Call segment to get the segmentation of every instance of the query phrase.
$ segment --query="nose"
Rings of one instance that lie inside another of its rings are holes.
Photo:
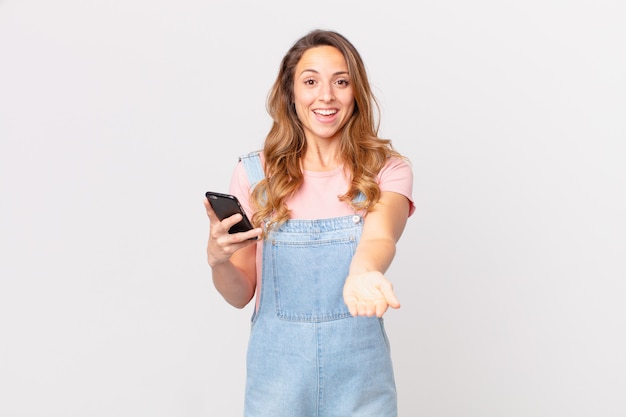
[[[333,95],[332,86],[329,84],[321,84],[320,91],[319,99],[322,101],[327,102],[332,101],[334,97]]]

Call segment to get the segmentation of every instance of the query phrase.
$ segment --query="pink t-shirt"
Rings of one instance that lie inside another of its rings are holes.
[[[354,214],[354,209],[349,205],[339,200],[338,196],[342,195],[347,191],[349,183],[342,166],[333,170],[321,172],[305,170],[303,184],[294,196],[287,201],[287,205],[291,211],[291,218],[307,220],[331,218]],[[405,196],[409,203],[409,217],[414,213],[415,208],[412,196],[413,176],[411,166],[404,160],[394,157],[389,159],[378,175],[378,182],[381,192],[389,191],[398,193]],[[231,180],[229,192],[237,197],[250,218],[253,213],[250,203],[250,183],[243,163],[239,162],[236,166]],[[257,295],[260,288],[261,278],[262,240],[257,246]],[[265,163],[261,152],[261,163]]]
[[[291,219],[303,219],[307,220],[328,218],[354,214],[351,206],[339,200],[338,196],[346,193],[349,183],[341,166],[333,170],[321,172],[315,171],[304,171],[304,180],[300,190],[286,203],[291,211]],[[389,158],[387,163],[378,174],[378,181],[381,192],[389,191],[398,193],[403,195],[409,200],[410,208],[409,216],[413,214],[415,209],[412,196],[413,176],[411,166],[405,161],[398,158]],[[250,218],[253,213],[250,203],[250,184],[243,163],[239,162],[236,166],[231,180],[229,192],[238,198]],[[265,159],[261,153],[262,165]]]

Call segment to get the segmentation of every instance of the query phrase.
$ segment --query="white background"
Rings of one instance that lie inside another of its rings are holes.
[[[226,190],[238,155],[261,147],[269,122],[264,102],[284,53],[298,37],[317,27],[337,30],[347,36],[361,52],[383,109],[381,133],[414,163],[416,213],[410,220],[389,273],[404,307],[385,316],[396,368],[401,417],[626,416],[626,128],[626,14],[623,0],[436,1],[296,1],[0,0],[0,415],[4,417],[241,416],[250,310],[230,308],[213,289],[205,256],[208,222],[202,204],[204,190]]]

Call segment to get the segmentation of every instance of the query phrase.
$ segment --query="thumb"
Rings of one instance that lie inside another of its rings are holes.
[[[382,294],[386,300],[389,306],[396,309],[400,307],[400,303],[394,291],[391,283],[387,279],[380,285],[380,290]]]

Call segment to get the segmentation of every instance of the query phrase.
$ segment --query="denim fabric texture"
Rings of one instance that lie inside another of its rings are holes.
[[[253,315],[247,357],[247,375],[244,417],[397,417],[396,390],[388,340],[385,333],[383,319],[375,317],[351,317],[344,303],[342,293],[351,260],[361,235],[363,220],[359,215],[318,220],[289,220],[278,229],[270,231],[264,241],[262,281],[259,307]],[[259,180],[253,169],[247,170],[252,185]],[[253,155],[242,159],[246,165],[255,159]]]

